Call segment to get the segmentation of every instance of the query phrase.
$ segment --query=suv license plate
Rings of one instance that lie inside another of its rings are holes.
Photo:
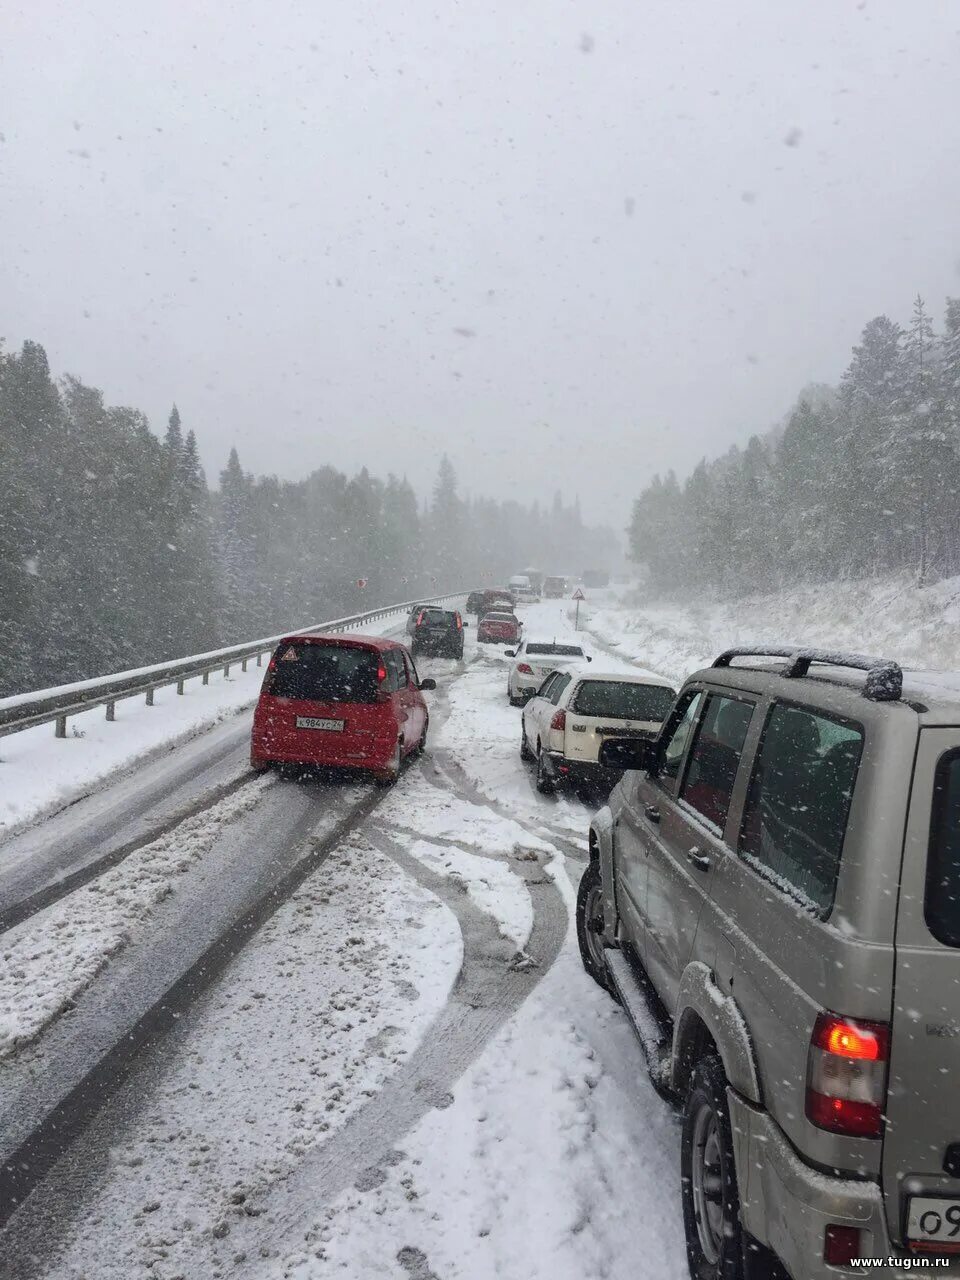
[[[343,731],[345,722],[341,720],[318,718],[312,717],[296,716],[296,727],[306,729],[333,731]]]
[[[911,1197],[908,1203],[907,1235],[909,1243],[942,1246],[944,1253],[960,1252],[960,1199],[952,1198]]]

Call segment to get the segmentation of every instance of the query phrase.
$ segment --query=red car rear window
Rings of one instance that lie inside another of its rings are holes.
[[[274,656],[275,666],[266,692],[273,696],[315,701],[369,703],[376,701],[380,654],[355,647],[294,642],[280,646]]]

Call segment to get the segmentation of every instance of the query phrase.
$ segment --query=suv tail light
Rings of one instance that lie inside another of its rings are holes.
[[[422,610],[418,615],[414,626],[420,626],[422,623],[425,615]]]
[[[533,670],[531,666],[524,662],[518,663],[517,669],[518,673],[533,675]]]
[[[814,1028],[809,1052],[806,1097],[806,1116],[817,1127],[839,1134],[858,1137],[880,1137],[882,1130],[882,1108],[884,1097],[890,1030],[887,1024],[854,1019],[821,1011]]]
[[[565,729],[566,713],[565,709],[561,709],[554,713],[550,725],[550,729],[553,730],[563,731]]]
[[[463,625],[461,616],[458,612],[456,615],[456,626],[458,630],[462,630]]]

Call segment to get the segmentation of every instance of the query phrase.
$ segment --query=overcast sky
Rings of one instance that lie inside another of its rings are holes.
[[[104,388],[110,401],[145,408],[158,431],[174,398],[198,437],[211,481],[235,443],[246,469],[295,478],[320,465],[402,472],[427,492],[441,451],[449,451],[466,491],[523,497],[580,494],[586,517],[623,525],[632,498],[657,469],[690,467],[778,420],[805,382],[837,379],[864,321],[883,310],[903,320],[918,289],[939,317],[945,293],[960,293],[960,4],[952,0],[476,0],[220,1],[38,0],[4,6],[0,56],[0,332],[11,346],[30,336],[46,345],[53,367]]]

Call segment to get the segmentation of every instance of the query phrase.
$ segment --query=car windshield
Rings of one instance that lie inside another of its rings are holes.
[[[583,657],[585,652],[579,646],[543,643],[531,643],[526,646],[525,652],[532,656],[550,656]]]
[[[305,643],[290,643],[279,648],[274,659],[276,664],[270,680],[269,693],[276,697],[326,702],[369,703],[375,700],[378,688],[377,674],[380,663],[379,654],[358,647]]]
[[[587,680],[580,685],[575,695],[572,710],[582,715],[649,722],[659,722],[664,719],[673,704],[675,693],[670,687],[611,680]]]

